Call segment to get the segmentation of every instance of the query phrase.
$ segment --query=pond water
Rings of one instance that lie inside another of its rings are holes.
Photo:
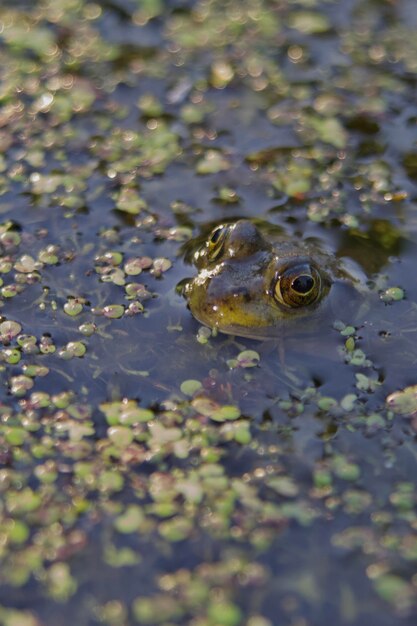
[[[40,0],[33,2],[2,0],[0,11],[0,471],[0,622],[6,626],[132,625],[247,626],[412,626],[417,618],[416,434],[417,430],[417,210],[416,3],[412,0],[189,0]],[[302,335],[287,328],[283,337],[262,341],[224,335],[201,326],[192,316],[176,285],[197,273],[189,259],[215,225],[250,218],[268,236],[315,243],[357,276],[358,303],[341,290],[335,315],[307,324]]]

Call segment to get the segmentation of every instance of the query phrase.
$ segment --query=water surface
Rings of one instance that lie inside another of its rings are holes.
[[[415,4],[412,0],[382,1],[139,1],[40,0],[32,3],[3,1],[0,11],[0,200],[2,385],[0,391],[0,621],[7,626],[178,624],[194,626],[346,626],[412,626],[417,618],[416,459],[416,230],[417,165]],[[290,332],[278,341],[261,342],[212,334],[195,322],[175,288],[179,281],[196,273],[184,254],[217,224],[241,218],[253,219],[266,233],[315,241],[357,273],[365,295],[358,307],[347,306],[301,339]]]

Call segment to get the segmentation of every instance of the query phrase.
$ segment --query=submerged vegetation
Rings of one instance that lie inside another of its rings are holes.
[[[414,625],[417,617],[416,458],[417,404],[417,286],[415,280],[417,225],[416,9],[414,0],[96,0],[3,0],[0,10],[0,463],[0,623],[9,626],[96,625],[287,626]],[[295,335],[264,342],[218,335],[194,321],[174,287],[193,273],[189,253],[216,225],[249,218],[266,232],[315,243],[342,260],[371,294],[356,311],[349,308],[300,342]]]

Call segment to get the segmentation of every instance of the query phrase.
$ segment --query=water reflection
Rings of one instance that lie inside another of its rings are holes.
[[[338,237],[337,255],[340,257],[349,257],[358,263],[369,276],[384,269],[389,263],[391,257],[399,257],[404,251],[407,244],[407,239],[402,231],[390,222],[389,220],[377,218],[369,218],[363,222],[361,228],[355,229],[343,230]]]

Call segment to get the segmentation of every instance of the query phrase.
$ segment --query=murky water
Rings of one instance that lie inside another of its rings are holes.
[[[175,624],[194,626],[365,626],[412,626],[417,618],[416,416],[417,292],[415,273],[417,246],[416,6],[412,0],[219,2],[39,0],[33,3],[3,1],[0,11],[0,325],[2,385],[0,391],[0,622],[8,626]],[[280,339],[260,341],[211,333],[193,319],[175,285],[196,273],[189,258],[214,225],[242,218],[253,219],[265,235],[315,242],[358,276],[360,295],[356,303],[342,288],[332,314],[299,334],[288,329]]]

